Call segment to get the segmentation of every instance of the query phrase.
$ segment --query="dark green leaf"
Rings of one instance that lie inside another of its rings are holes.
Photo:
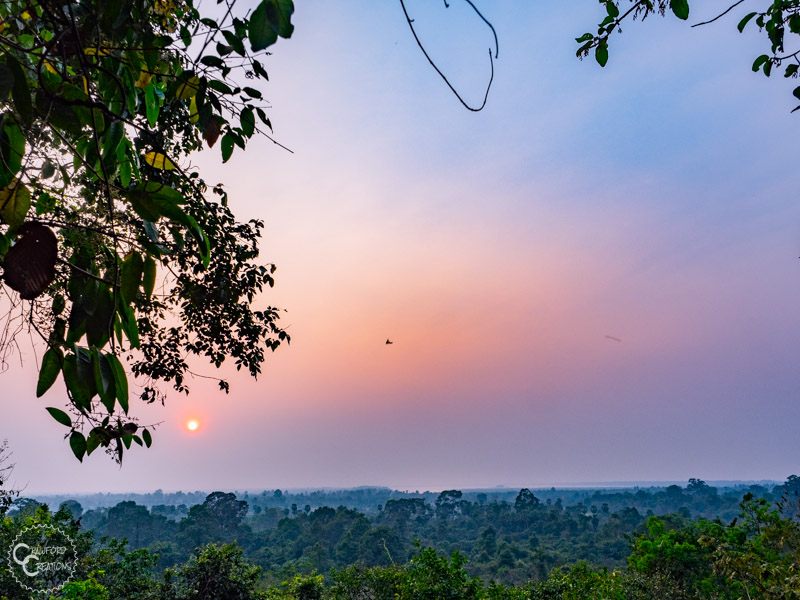
[[[232,32],[227,30],[223,30],[222,33],[225,38],[228,44],[240,55],[245,56],[246,52],[242,40],[236,34]]]
[[[228,95],[234,94],[234,90],[223,82],[219,80],[212,79],[208,81],[208,87],[218,92]]]
[[[218,68],[222,68],[225,64],[223,60],[218,57],[212,55],[208,55],[200,58],[200,63],[210,67]]]
[[[116,394],[117,399],[123,411],[127,414],[129,405],[128,394],[128,386],[126,373],[119,359],[114,354],[107,354],[106,358],[113,374]]]
[[[10,184],[16,174],[20,171],[22,163],[22,159],[25,153],[25,139],[20,129],[14,121],[6,117],[3,120],[2,130],[0,130],[0,188],[5,188]]]
[[[250,39],[251,47],[254,52],[262,50],[275,43],[278,37],[268,18],[267,11],[267,0],[263,0],[252,14],[249,21],[248,35]]]
[[[240,115],[240,120],[241,128],[245,136],[250,137],[253,135],[255,128],[255,118],[253,109],[248,107],[243,110]],[[224,145],[224,139],[223,142]]]
[[[747,24],[751,19],[757,15],[757,13],[755,12],[751,12],[742,19],[739,23],[737,27],[738,27],[739,32],[743,32],[743,31]]]
[[[155,261],[151,256],[147,256],[143,265],[143,280],[142,285],[148,300],[151,296],[154,289],[156,278],[156,265]]]
[[[86,454],[89,455],[101,444],[101,440],[97,431],[96,430],[92,430],[86,441]]]
[[[141,216],[143,220],[155,223],[160,217],[165,215],[164,209],[165,205],[171,206],[185,202],[182,194],[173,188],[157,182],[147,182],[138,185],[128,192],[126,197],[136,212]]]
[[[250,17],[248,32],[253,52],[262,50],[275,43],[278,37],[289,38],[294,30],[291,21],[291,16],[294,10],[292,0],[263,0]]]
[[[5,100],[8,96],[13,88],[14,78],[12,71],[4,64],[0,63],[0,100]]]
[[[160,35],[155,38],[154,42],[154,46],[158,48],[166,48],[173,44],[174,40],[171,36],[167,35]]]
[[[754,62],[752,68],[753,72],[757,72],[766,61],[769,60],[769,56],[765,54],[761,54]]]
[[[150,433],[148,429],[144,429],[142,433],[142,437],[145,444],[148,448],[151,447],[152,443],[152,438]]]
[[[155,127],[158,120],[159,110],[158,98],[156,97],[154,84],[152,81],[145,89],[145,101],[147,118],[151,127]]]
[[[181,40],[186,47],[190,46],[192,39],[190,31],[184,26],[180,26],[180,34]]]
[[[268,75],[266,71],[258,60],[254,59],[253,58],[252,63],[253,69],[256,76],[261,77],[268,81],[269,79]]]
[[[127,188],[130,184],[132,175],[132,171],[131,162],[127,159],[120,162],[120,183],[123,188]]]
[[[53,348],[49,348],[44,354],[37,384],[36,396],[40,397],[45,394],[53,384],[61,371],[63,356],[60,350]]]
[[[64,359],[62,367],[62,371],[65,382],[75,404],[82,410],[89,410],[91,407],[91,401],[96,392],[93,372],[89,353],[85,348],[75,347],[75,354],[69,354]]]
[[[146,234],[151,241],[156,244],[160,241],[158,230],[153,222],[145,219],[142,224]]]
[[[159,58],[159,52],[156,40],[156,36],[148,33],[146,33],[144,37],[144,47],[141,52],[143,56],[147,71],[151,73],[155,72],[157,63]]]
[[[113,413],[116,393],[114,385],[114,376],[105,354],[97,350],[93,350],[92,357],[95,382],[96,387],[101,400],[109,413]]]
[[[120,282],[120,288],[125,302],[130,303],[134,301],[138,292],[142,278],[144,262],[140,253],[134,250],[126,258],[121,265]]]
[[[257,113],[262,122],[272,131],[272,126],[270,121],[263,109],[259,107],[257,107]]]
[[[53,299],[52,307],[51,309],[54,315],[60,315],[63,311],[66,305],[66,300],[62,294],[56,294]]]
[[[70,417],[63,411],[59,409],[52,407],[47,407],[46,409],[55,420],[59,423],[65,426],[70,427],[72,426],[72,422]]]
[[[291,23],[291,17],[294,11],[293,0],[266,0],[268,17],[274,29],[280,37],[289,38],[293,32],[293,26]]]
[[[800,33],[800,14],[795,13],[790,16],[788,22],[790,31],[795,34]]]
[[[42,166],[41,175],[42,179],[48,179],[54,175],[56,171],[55,165],[49,160],[51,159],[46,158]]]
[[[119,315],[122,328],[126,335],[130,343],[133,348],[139,348],[140,344],[139,332],[134,312],[130,305],[126,303],[122,297],[118,295],[118,301],[117,312]]]
[[[601,40],[595,50],[595,57],[598,64],[603,67],[607,64],[608,58],[608,46],[606,40]]]
[[[135,191],[140,191],[146,193],[151,200],[155,202],[158,207],[164,203],[173,204],[181,204],[185,203],[185,199],[182,193],[171,187],[158,182],[149,181],[139,185],[134,188]]]
[[[688,0],[670,0],[670,7],[673,12],[675,16],[682,20],[688,19],[689,13],[689,7]]]
[[[13,76],[13,85],[11,93],[14,105],[23,122],[28,125],[32,122],[33,114],[33,108],[30,89],[26,79],[25,74],[19,62],[12,56],[12,55],[6,54],[6,64]]]
[[[109,340],[111,333],[111,326],[114,310],[113,298],[111,290],[106,285],[100,285],[98,281],[98,285],[92,286],[93,294],[94,311],[91,318],[86,320],[85,324],[87,341],[90,345],[97,347],[103,347]],[[108,275],[109,279],[113,279],[113,270]]]
[[[75,456],[82,462],[83,458],[86,453],[87,449],[87,444],[86,440],[83,435],[79,432],[76,431],[71,434],[69,442],[72,450]]]
[[[55,208],[56,204],[56,199],[46,192],[42,192],[37,199],[35,204],[36,212],[37,216],[43,214],[52,212]]]
[[[223,162],[224,163],[228,161],[232,155],[234,143],[234,138],[231,133],[227,133],[227,134],[223,136],[221,143],[221,150]]]
[[[31,198],[30,191],[24,184],[17,180],[13,180],[11,184],[4,189],[0,190],[0,216],[4,222],[11,226],[12,230],[17,228],[24,222],[31,205]]]
[[[117,149],[124,136],[124,126],[122,122],[118,121],[112,121],[107,128],[103,146],[102,161],[108,168],[116,158]]]

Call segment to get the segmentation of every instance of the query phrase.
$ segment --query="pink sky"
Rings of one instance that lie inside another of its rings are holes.
[[[144,407],[149,418],[163,421],[151,450],[131,453],[121,470],[99,455],[79,465],[43,408],[63,402],[62,383],[38,401],[30,356],[6,373],[1,433],[15,451],[16,478],[33,492],[217,489],[374,485],[421,489],[591,481],[784,478],[797,470],[800,336],[800,216],[792,159],[799,127],[787,82],[766,80],[749,72],[760,38],[735,32],[736,18],[699,30],[660,18],[627,27],[605,69],[574,59],[575,38],[597,21],[597,5],[481,3],[501,38],[494,87],[483,113],[465,112],[427,66],[404,23],[399,4],[298,2],[294,39],[279,44],[268,66],[276,137],[296,152],[289,155],[263,140],[222,166],[215,152],[197,157],[209,182],[224,181],[239,216],[267,220],[262,258],[278,263],[277,284],[261,301],[286,308],[293,343],[276,354],[257,383],[233,374],[228,398],[198,380],[188,398],[172,393],[165,408]],[[409,1],[433,49],[473,98],[486,78],[485,42],[455,10],[450,29],[425,30],[437,11]],[[183,427],[189,417],[201,420],[201,429],[190,435]]]

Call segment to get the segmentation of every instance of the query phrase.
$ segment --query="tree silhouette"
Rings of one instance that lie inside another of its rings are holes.
[[[258,293],[273,284],[274,265],[256,263],[262,221],[240,222],[234,218],[223,186],[209,187],[187,160],[190,153],[218,145],[224,162],[255,135],[269,136],[271,125],[257,80],[266,81],[265,49],[291,33],[292,0],[262,0],[251,13],[237,14],[235,0],[228,0],[221,20],[202,14],[193,0],[65,0],[11,1],[0,4],[0,253],[5,331],[0,337],[0,360],[7,360],[21,332],[30,332],[45,345],[36,392],[42,397],[61,375],[67,388],[68,405],[47,409],[66,429],[72,451],[79,460],[102,446],[119,462],[132,443],[150,446],[153,427],[139,424],[131,404],[129,371],[140,380],[144,402],[164,401],[160,381],[188,394],[189,356],[204,357],[218,368],[226,359],[257,377],[267,354],[290,337],[278,326],[279,310],[252,307]],[[219,379],[219,387],[227,392],[229,383]]]

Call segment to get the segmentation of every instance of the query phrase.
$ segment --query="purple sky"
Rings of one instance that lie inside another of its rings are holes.
[[[216,151],[196,157],[209,182],[224,181],[239,217],[266,219],[262,258],[278,264],[277,285],[260,302],[287,308],[292,344],[276,353],[257,383],[232,373],[230,397],[197,379],[188,398],[171,393],[166,407],[144,407],[145,419],[163,421],[151,450],[130,453],[121,470],[100,454],[79,465],[44,408],[64,403],[63,382],[37,401],[32,350],[4,374],[1,438],[8,437],[17,466],[14,477],[31,492],[224,489],[383,485],[412,490],[593,481],[783,478],[799,470],[800,442],[800,213],[793,160],[800,126],[790,91],[797,82],[753,74],[748,66],[763,49],[761,34],[735,31],[740,14],[694,30],[672,18],[629,24],[612,45],[608,67],[576,59],[574,39],[602,19],[597,2],[477,2],[501,38],[488,107],[477,115],[462,109],[416,48],[398,2],[309,2],[298,2],[293,39],[279,43],[267,65],[275,135],[294,155],[261,140],[223,166]],[[457,0],[446,11],[442,3],[407,0],[421,36],[464,95],[473,101],[483,96],[491,35]],[[194,434],[184,428],[191,417],[202,424]],[[715,16],[697,13],[690,23]]]

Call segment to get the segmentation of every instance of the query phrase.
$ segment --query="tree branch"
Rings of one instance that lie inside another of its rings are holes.
[[[691,26],[692,28],[700,26],[709,24],[719,19],[725,15],[738,5],[742,4],[745,0],[739,0],[732,5],[726,10],[715,17],[707,21],[703,22],[697,23]]]
[[[470,105],[466,102],[431,58],[420,40],[414,28],[412,20],[409,15],[405,5],[404,0],[399,0],[409,26],[416,42],[431,66],[439,75],[464,107],[473,112],[477,112],[481,110],[485,107],[493,80],[494,72],[491,47],[489,50],[490,66],[491,70],[490,79],[488,83],[482,103],[476,108]],[[496,57],[499,53],[499,45],[497,45],[497,36],[494,28],[491,24],[478,10],[470,0],[465,0],[485,23],[490,27],[494,36],[496,44]],[[445,3],[445,6],[450,6]]]

